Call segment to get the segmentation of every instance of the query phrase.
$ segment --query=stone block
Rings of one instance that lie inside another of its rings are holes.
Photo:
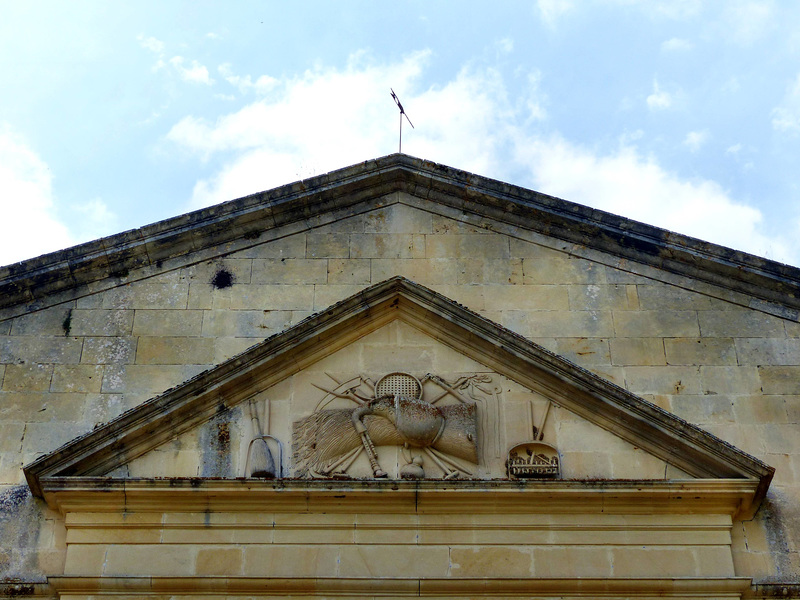
[[[241,575],[243,570],[243,552],[242,548],[230,547],[214,547],[212,548],[202,548],[197,551],[196,565],[194,571],[196,575],[217,576],[230,576]]]
[[[188,300],[189,282],[180,282],[164,284],[137,282],[108,290],[103,293],[103,308],[108,309],[186,309]]]
[[[485,308],[484,299],[484,291],[490,286],[464,286],[448,284],[434,284],[432,287],[433,290],[451,299],[455,302],[464,306],[473,311],[480,311]]]
[[[26,363],[24,364],[10,364],[5,367],[5,374],[2,379],[2,389],[5,391],[21,391],[30,392],[45,391],[49,390],[53,372],[53,364],[34,364]]]
[[[40,336],[65,336],[67,327],[66,326],[72,308],[63,305],[21,315],[14,319],[7,322],[11,329],[10,334],[17,336],[23,335]]]
[[[431,258],[454,258],[509,259],[509,237],[495,234],[491,235],[480,234],[464,235],[428,235],[425,239],[425,256]]]
[[[625,368],[625,373],[628,389],[636,394],[688,395],[699,395],[703,393],[703,388],[701,380],[699,367],[677,366],[631,366]]]
[[[592,577],[610,577],[612,572],[611,549],[599,547],[569,546],[556,546],[554,547],[542,547],[533,549],[533,574],[538,578],[575,577],[587,578]]]
[[[140,309],[135,311],[133,325],[133,336],[189,336],[200,335],[203,325],[204,310],[144,310]]]
[[[377,283],[398,275],[402,276],[422,285],[449,284],[457,284],[458,266],[456,259],[436,259],[422,260],[400,259],[372,259],[371,264],[371,283]]]
[[[70,330],[72,335],[81,336],[126,336],[131,335],[134,316],[134,310],[88,310],[74,309],[72,313]]]
[[[783,322],[780,318],[756,311],[741,309],[698,311],[701,336],[706,337],[738,338],[749,337],[761,338],[776,337],[782,338],[785,334]]]
[[[800,395],[800,366],[759,366],[758,371],[761,381],[763,393],[769,395]]]
[[[704,393],[711,394],[746,395],[755,394],[761,392],[761,381],[756,367],[748,367],[704,366],[699,369],[703,381]]]
[[[302,233],[299,233],[289,236],[258,244],[250,248],[236,252],[233,256],[238,259],[243,258],[273,259],[304,258],[306,251],[306,234]]]
[[[339,546],[339,577],[406,577],[410,572],[416,577],[444,577],[448,575],[448,569],[450,565],[449,550],[446,546],[371,545],[366,547],[362,546]]]
[[[230,298],[230,309],[237,310],[274,310],[309,311],[313,310],[314,292],[314,285],[250,285],[232,290]]]
[[[629,366],[660,366],[666,364],[663,338],[616,338],[609,341],[612,365]]]
[[[51,391],[56,392],[69,392],[100,393],[103,379],[104,365],[81,365],[56,365],[54,368],[51,386]]]
[[[130,575],[149,576],[186,576],[195,574],[197,555],[200,548],[190,545],[175,545],[160,544],[156,545],[110,545],[105,555],[102,572],[103,576],[126,576]]]
[[[736,346],[732,338],[668,338],[664,340],[664,345],[668,364],[675,365],[737,365],[737,359]]]
[[[494,233],[487,229],[480,227],[465,220],[457,220],[441,215],[433,214],[431,217],[431,229],[430,233],[439,235],[448,234],[490,234]],[[521,242],[521,240],[512,240],[512,242]]]
[[[313,230],[316,233],[365,233],[365,228],[366,214],[359,214],[337,220],[326,224]]]
[[[198,364],[157,365],[134,364],[130,365],[120,366],[120,370],[115,372],[110,366],[106,368],[102,390],[105,393],[125,393],[126,401],[129,394],[137,395],[143,399],[156,395],[189,379],[207,368],[207,365]],[[200,338],[191,338],[195,340]]]
[[[612,455],[602,452],[575,452],[567,450],[561,450],[562,468],[562,474],[565,479],[610,479],[613,474]]]
[[[369,259],[332,259],[328,259],[328,285],[359,285],[364,288],[370,283],[371,267]]]
[[[638,304],[635,286],[602,284],[580,285],[568,285],[569,297],[569,310],[638,310]]]
[[[364,215],[364,232],[369,233],[417,233],[426,234],[432,232],[432,222],[435,215],[403,204],[394,204],[394,205],[369,212]]]
[[[616,336],[628,338],[637,337],[698,337],[700,333],[696,311],[680,311],[658,310],[656,311],[614,311],[614,321]]]
[[[138,343],[136,357],[136,364],[141,365],[213,365],[214,347],[213,338],[193,337],[141,337]]]
[[[776,338],[739,338],[735,340],[736,353],[739,365],[758,366],[764,365],[779,366],[800,365],[800,339],[790,338],[786,339]]]
[[[365,286],[355,285],[323,285],[315,287],[314,311],[318,312],[342,300],[346,299],[364,289]]]
[[[457,284],[464,285],[486,284],[493,285],[521,285],[523,281],[523,264],[521,259],[513,259],[509,260],[477,258],[473,259],[458,259],[456,264],[457,274]]]
[[[230,276],[230,285],[250,283],[252,263],[250,258],[236,257],[202,262],[180,269],[179,274],[180,281],[206,285],[210,288],[214,288],[214,282],[219,273],[224,272]]]
[[[88,544],[72,544],[67,549],[64,570],[64,574],[68,576],[99,576],[103,574],[103,566],[108,546],[104,545]]]
[[[607,284],[605,266],[583,259],[570,257],[567,255],[550,253],[547,258],[523,258],[524,284],[591,284],[600,285]],[[512,252],[512,257],[517,255]]]
[[[425,236],[418,234],[350,234],[350,257],[358,259],[372,258],[379,259],[420,259],[425,257]]]
[[[626,547],[611,547],[611,559],[613,563],[613,577],[694,577],[697,572],[696,558],[693,552],[681,547]],[[732,569],[729,575],[733,575]]]
[[[48,422],[30,422],[26,425],[25,436],[22,445],[22,454],[23,464],[30,462],[35,458],[52,451],[75,438],[86,433],[90,428],[89,424],[62,421],[58,419]],[[82,413],[81,408],[74,406],[69,407],[78,415]],[[55,407],[56,410],[63,408],[64,401],[61,401],[62,407]],[[82,402],[75,402],[82,407]]]
[[[87,394],[84,409],[83,421],[91,425],[108,422],[129,408],[121,394]]]
[[[651,280],[637,286],[639,301],[642,310],[667,310],[674,311],[697,310],[710,310],[717,307],[724,306],[722,302],[705,295],[675,286],[655,282]]]
[[[51,338],[31,336],[12,336],[8,337],[0,337],[0,361],[7,364],[16,363],[48,363],[75,364],[80,362],[82,348],[83,344],[81,338],[69,337],[60,338],[56,337]]]
[[[138,339],[135,337],[88,337],[84,339],[81,362],[85,364],[113,364],[120,365],[133,363],[135,359],[136,348]]]
[[[219,364],[243,352],[262,341],[262,338],[218,337],[214,339],[214,355],[213,364]]]
[[[253,259],[252,284],[273,284],[286,285],[323,283],[327,282],[327,261],[323,259]]]
[[[305,258],[310,259],[350,258],[350,235],[346,233],[337,233],[315,234],[310,233],[306,236],[307,242]]]
[[[310,545],[271,545],[269,546],[248,546],[243,549],[245,553],[243,575],[248,576],[273,577],[333,577],[337,575],[337,560],[338,548],[334,546]],[[339,575],[344,577],[344,572]]]
[[[733,402],[728,396],[688,396],[673,396],[671,403],[672,411],[680,417],[692,423],[705,425],[711,423],[734,422]]]
[[[210,310],[205,312],[202,324],[202,332],[203,336],[215,338],[224,337],[237,337],[264,338],[284,330],[288,327],[292,319],[292,311],[250,310]]]
[[[565,358],[580,365],[606,365],[610,364],[609,341],[603,338],[559,338],[555,340],[555,348],[553,351]]]
[[[450,576],[455,577],[516,577],[527,578],[533,576],[533,561],[530,549],[523,547],[505,547],[501,546],[489,547],[457,547],[450,548]]]
[[[614,327],[610,311],[534,311],[527,313],[527,318],[529,335],[533,337],[577,338],[581,337],[590,338],[606,338],[612,336]]]
[[[567,286],[537,285],[488,285],[483,287],[484,308],[488,310],[563,310],[568,306]]]

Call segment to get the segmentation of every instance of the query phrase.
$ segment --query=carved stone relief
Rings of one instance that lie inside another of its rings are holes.
[[[491,378],[484,374],[462,377],[451,383],[431,373],[419,379],[411,374],[395,372],[384,375],[375,381],[363,375],[341,382],[329,375],[334,382],[330,389],[319,385],[314,386],[326,393],[312,414],[293,423],[293,458],[294,476],[304,478],[351,478],[348,470],[362,453],[367,455],[374,479],[388,477],[388,471],[381,465],[375,448],[379,446],[399,446],[406,464],[399,468],[398,475],[403,478],[416,479],[427,477],[425,466],[428,460],[438,468],[429,471],[443,474],[443,478],[473,477],[479,461],[479,413],[486,412],[484,397],[479,396],[473,388],[480,387],[496,400],[500,390],[492,391]],[[344,401],[352,406],[345,408],[325,408],[332,403]],[[490,415],[490,422],[480,428],[497,427]]]
[[[533,440],[515,445],[509,450],[506,466],[509,478],[514,479],[526,479],[561,478],[560,458],[557,450],[554,446],[542,441],[544,434],[544,429],[550,410],[551,402],[547,402],[545,409],[537,425],[533,425],[534,419],[533,403],[532,400],[529,404]]]

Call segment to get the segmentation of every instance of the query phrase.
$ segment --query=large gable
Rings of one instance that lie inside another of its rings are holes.
[[[529,190],[401,154],[396,154],[246,197],[59,252],[0,268],[0,309],[12,316],[32,307],[40,308],[158,274],[173,268],[213,258],[337,220],[398,202],[401,193],[405,202],[490,229],[518,232],[534,241],[542,237],[560,241],[563,249],[578,256],[592,253],[592,258],[628,270],[632,264],[652,268],[690,290],[701,284],[709,292],[773,314],[797,320],[800,314],[799,273],[795,268],[674,233]]]

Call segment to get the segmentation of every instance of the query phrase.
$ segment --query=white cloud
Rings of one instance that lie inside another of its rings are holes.
[[[52,189],[52,177],[48,166],[23,139],[12,131],[8,125],[0,123],[0,188],[2,192],[3,230],[0,236],[0,265],[8,264],[66,247],[76,243],[67,228],[56,215]]]
[[[202,159],[222,155],[228,162],[196,183],[191,201],[193,209],[269,188],[396,151],[398,130],[397,110],[388,93],[392,85],[417,129],[403,126],[403,150],[410,154],[499,179],[507,180],[668,229],[796,264],[800,259],[789,244],[762,232],[760,212],[733,197],[712,180],[688,180],[665,170],[654,157],[642,157],[633,145],[642,134],[638,130],[621,135],[618,150],[606,154],[577,146],[557,135],[544,137],[538,132],[538,121],[531,117],[530,105],[541,105],[543,96],[536,86],[538,74],[530,74],[533,83],[523,99],[509,100],[504,79],[493,69],[465,68],[441,86],[420,90],[416,89],[429,55],[422,51],[395,63],[377,64],[364,55],[354,58],[345,69],[319,68],[295,78],[279,80],[267,99],[261,98],[212,122],[189,116],[177,122],[168,135],[168,141]],[[699,130],[686,138],[699,147],[709,134]]]
[[[647,107],[651,110],[662,110],[670,108],[673,103],[673,96],[665,90],[661,89],[657,80],[653,82],[653,93],[646,98]]]
[[[725,39],[744,46],[750,45],[765,35],[774,23],[775,11],[774,3],[767,0],[740,0],[734,1],[730,0],[725,3],[725,8],[720,25],[724,31]]]
[[[204,160],[220,152],[232,152],[234,156],[220,171],[197,183],[190,206],[200,207],[296,180],[310,171],[319,173],[397,151],[398,145],[397,109],[389,94],[390,86],[396,91],[416,129],[411,129],[406,122],[403,128],[403,151],[474,171],[488,173],[499,168],[508,138],[507,124],[513,112],[508,103],[502,78],[494,71],[465,69],[445,85],[421,91],[415,89],[416,81],[428,59],[429,52],[416,52],[397,63],[376,64],[364,55],[353,56],[345,69],[320,68],[297,77],[279,81],[269,98],[260,99],[211,123],[191,116],[180,120],[168,134],[167,139]]]
[[[696,153],[710,138],[710,132],[707,130],[701,130],[699,131],[691,131],[686,136],[683,143],[692,153]]]
[[[601,155],[554,136],[518,146],[518,160],[531,164],[536,188],[554,195],[683,234],[779,260],[798,264],[800,257],[792,244],[773,236],[768,236],[760,231],[762,216],[759,210],[731,198],[717,183],[707,180],[686,180],[663,169],[655,159],[641,156],[634,146],[623,146],[615,154]]]
[[[506,37],[496,42],[496,46],[499,52],[506,54],[511,53],[514,48],[514,43],[513,39]]]
[[[674,52],[687,51],[693,49],[693,44],[688,40],[680,38],[672,38],[661,43],[661,50],[664,52]]]
[[[572,0],[537,0],[537,7],[543,20],[549,27],[554,28],[558,20],[573,9],[573,4]]]
[[[730,154],[735,156],[739,154],[739,153],[742,149],[742,143],[738,143],[728,147],[726,150],[726,154]]]
[[[772,114],[772,125],[775,130],[792,133],[796,133],[800,132],[800,74],[798,74],[792,83],[790,83],[780,105],[773,109]]]
[[[258,94],[262,95],[268,92],[277,85],[278,80],[272,77],[265,75],[259,76],[254,82],[250,75],[240,76],[234,74],[229,64],[225,63],[218,67],[218,71],[226,81],[235,87],[237,87],[242,94],[252,91]]]
[[[163,53],[165,47],[163,42],[153,37],[147,37],[140,34],[137,39],[142,47],[156,54],[160,54]]]
[[[84,240],[89,240],[98,238],[116,233],[118,229],[117,222],[117,217],[115,213],[109,209],[108,205],[100,198],[96,198],[87,202],[71,206],[72,210],[82,216],[81,222],[76,232],[77,237]]]
[[[208,69],[203,65],[199,64],[197,60],[192,60],[190,66],[184,66],[185,60],[182,56],[175,56],[168,61],[184,81],[208,85],[212,85],[213,81],[209,75]]]

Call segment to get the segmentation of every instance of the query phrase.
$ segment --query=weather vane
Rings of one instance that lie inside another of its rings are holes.
[[[395,93],[392,88],[390,88],[392,97],[398,107],[400,111],[400,123],[399,146],[399,152],[402,152],[402,127],[403,117],[404,115],[413,129],[414,127],[404,110],[404,109],[399,99]]]

